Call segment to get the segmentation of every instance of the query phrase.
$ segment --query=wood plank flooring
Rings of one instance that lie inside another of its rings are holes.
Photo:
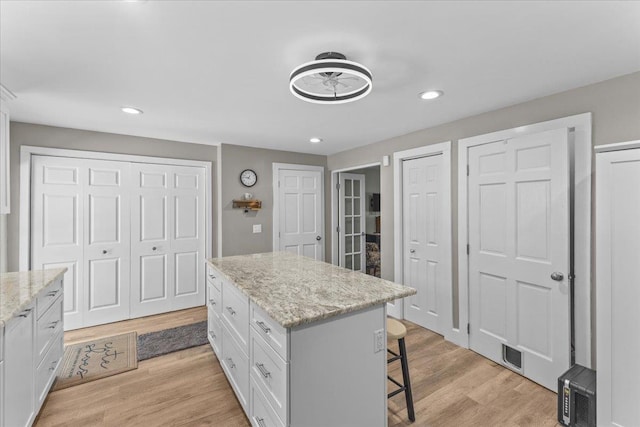
[[[50,394],[35,425],[39,427],[58,426],[244,426],[250,425],[233,393],[210,346],[201,346],[141,362],[136,370],[54,392]],[[389,400],[389,426],[555,426],[556,395],[540,386],[472,352],[445,341],[441,336],[405,321],[409,332],[407,344],[417,422],[411,424],[407,419],[404,396],[400,394]],[[191,322],[184,317],[194,316],[198,320],[206,316],[206,308],[191,310],[70,332],[64,338],[74,343],[94,336],[110,335],[135,330],[142,333]],[[389,369],[392,376],[401,379],[399,362]],[[396,342],[388,342],[391,349],[396,348]]]

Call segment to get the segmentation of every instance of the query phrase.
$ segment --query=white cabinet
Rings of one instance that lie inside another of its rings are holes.
[[[640,322],[640,211],[640,141],[596,147],[596,292],[597,334],[597,426],[637,426],[640,419],[640,363],[640,336],[637,331]]]
[[[31,425],[42,405],[60,367],[63,355],[62,278],[59,278],[40,292],[36,299],[7,323],[3,332],[0,328],[0,427],[19,427]]]
[[[1,98],[0,103],[0,214],[10,214],[10,118],[9,111],[6,105],[5,94],[4,89],[0,94]]]
[[[33,378],[35,354],[34,342],[35,310],[34,305],[28,307],[7,323],[5,336],[6,340],[5,365],[5,382],[4,423],[5,427],[16,427],[28,425],[33,418],[35,402],[35,388]]]
[[[68,268],[65,278],[64,318],[67,330],[107,323],[202,305],[204,301],[204,266],[206,238],[206,190],[205,167],[150,164],[119,161],[33,155],[32,160],[32,268]]]

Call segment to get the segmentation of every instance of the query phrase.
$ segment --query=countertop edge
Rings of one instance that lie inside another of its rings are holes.
[[[10,316],[8,317],[6,321],[0,319],[0,329],[4,329],[8,321],[10,321],[16,317],[16,314],[23,310],[30,305],[34,303],[37,299],[47,287],[57,280],[67,272],[68,268],[62,266],[61,271],[48,281],[30,300],[24,302],[14,309]]]

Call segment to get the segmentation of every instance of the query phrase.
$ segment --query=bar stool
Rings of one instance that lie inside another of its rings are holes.
[[[386,350],[392,355],[386,362],[390,363],[400,359],[402,370],[403,380],[403,384],[401,384],[390,376],[387,378],[399,387],[399,388],[388,394],[388,399],[402,392],[405,392],[406,403],[407,407],[408,415],[410,421],[415,421],[415,417],[412,394],[410,380],[406,348],[404,339],[407,334],[406,327],[398,320],[391,318],[387,318],[387,337],[398,341],[399,355],[389,349]]]

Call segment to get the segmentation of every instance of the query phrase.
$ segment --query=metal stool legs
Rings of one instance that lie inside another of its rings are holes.
[[[398,386],[399,388],[388,394],[388,399],[402,392],[405,392],[406,403],[409,421],[415,421],[415,417],[412,394],[410,380],[407,356],[405,342],[404,338],[398,339],[399,351],[399,355],[390,350],[386,350],[393,356],[386,361],[390,363],[399,359],[401,364],[403,379],[403,385],[388,375],[388,379]]]

